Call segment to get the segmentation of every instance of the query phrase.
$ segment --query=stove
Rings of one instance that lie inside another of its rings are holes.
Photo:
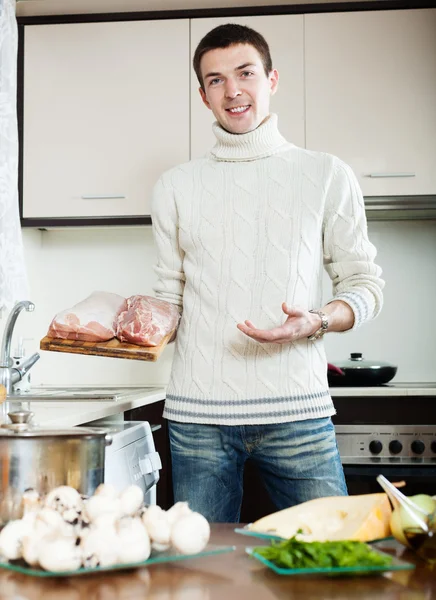
[[[428,425],[365,425],[336,425],[336,433],[338,446],[343,464],[349,464],[424,465],[430,464],[436,466],[436,426]]]
[[[337,413],[333,418],[335,425],[338,448],[350,493],[365,493],[382,491],[376,482],[376,475],[383,474],[392,481],[404,480],[407,484],[406,494],[423,493],[436,494],[436,383],[408,383],[392,383],[381,386],[361,388],[344,388],[336,395],[334,387],[330,389]]]

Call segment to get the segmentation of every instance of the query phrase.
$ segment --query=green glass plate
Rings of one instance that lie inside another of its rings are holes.
[[[259,539],[280,541],[284,541],[286,538],[272,534],[258,532],[249,530],[247,525],[242,528],[235,528],[234,532],[238,534],[254,537]],[[376,540],[371,540],[370,544],[385,541],[393,540],[395,539],[391,536],[388,537],[375,539]]]
[[[202,552],[195,554],[185,555],[170,551],[153,554],[148,560],[137,563],[114,565],[106,567],[82,568],[74,571],[60,572],[56,572],[46,571],[40,568],[31,567],[25,566],[25,561],[0,562],[0,568],[6,569],[29,575],[40,577],[68,577],[88,574],[92,573],[109,572],[146,567],[153,564],[172,562],[199,558],[231,552],[235,550],[236,546],[224,546],[209,544]]]
[[[395,557],[372,547],[372,550],[384,556],[389,556],[393,559],[390,565],[380,566],[362,566],[350,567],[310,568],[290,569],[279,567],[254,551],[252,547],[247,547],[245,552],[278,574],[291,576],[294,575],[313,575],[336,576],[347,576],[376,575],[386,572],[404,570],[411,570],[415,568],[414,564],[402,561]]]
[[[248,528],[244,527],[242,528],[236,528],[235,527],[234,532],[239,534],[253,537],[266,540],[269,540],[284,541],[285,538],[272,534],[263,533],[249,530]]]

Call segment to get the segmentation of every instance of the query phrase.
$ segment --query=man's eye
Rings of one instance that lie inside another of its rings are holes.
[[[220,80],[219,78],[215,78],[215,79],[210,80],[209,85],[216,85]]]
[[[242,76],[247,77],[254,75],[254,73],[250,71],[244,71],[243,73],[242,71]]]

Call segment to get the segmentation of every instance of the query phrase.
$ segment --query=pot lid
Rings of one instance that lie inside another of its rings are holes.
[[[377,361],[365,360],[362,353],[351,353],[349,358],[347,360],[335,362],[334,365],[341,369],[372,369],[376,370],[381,368],[388,367],[395,368],[395,365],[387,362],[381,361]]]
[[[107,433],[106,429],[86,427],[75,427],[62,429],[56,428],[46,428],[31,424],[30,422],[34,414],[29,411],[17,411],[8,413],[11,423],[4,423],[0,425],[0,437],[14,437],[39,438],[43,437],[56,438],[60,437],[77,438],[105,437]]]

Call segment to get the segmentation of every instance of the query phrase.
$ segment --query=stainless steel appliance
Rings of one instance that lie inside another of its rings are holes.
[[[105,447],[113,441],[104,429],[79,427],[67,429],[33,427],[26,421],[31,413],[24,411],[20,413],[9,413],[13,423],[3,424],[0,430],[0,528],[10,520],[22,517],[22,494],[28,488],[33,488],[41,494],[45,494],[59,485],[70,485],[83,494],[91,495],[104,479],[105,461]]]
[[[371,395],[344,395],[333,398],[337,412],[333,419],[336,429],[338,446],[350,494],[381,492],[380,486],[376,483],[376,476],[381,473],[391,481],[405,481],[404,494],[411,495],[418,493],[436,495],[436,383],[412,384],[392,384],[372,390]]]

